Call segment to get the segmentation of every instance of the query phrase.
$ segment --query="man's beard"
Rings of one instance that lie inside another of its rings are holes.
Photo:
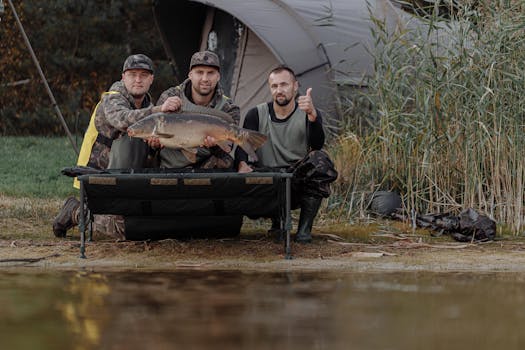
[[[275,101],[279,106],[283,107],[289,104],[291,100],[287,98],[283,99],[285,100],[279,100],[277,97]]]
[[[210,95],[213,94],[214,90],[215,89],[210,89],[209,91],[205,92],[204,92],[200,89],[196,90],[196,92],[201,96],[205,97]]]

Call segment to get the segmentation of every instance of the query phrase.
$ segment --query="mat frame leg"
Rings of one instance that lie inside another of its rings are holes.
[[[291,178],[286,176],[285,181],[285,204],[284,208],[285,212],[284,219],[285,217],[284,228],[286,234],[285,245],[285,259],[288,260],[294,259],[291,254],[291,249],[290,245],[291,241],[291,237],[290,236],[292,228],[291,211]]]
[[[80,198],[79,219],[80,241],[80,259],[86,259],[85,251],[86,249],[85,245],[86,239],[86,214],[85,195],[84,182],[80,180]]]

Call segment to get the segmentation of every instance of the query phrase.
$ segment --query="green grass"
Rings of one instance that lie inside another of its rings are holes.
[[[75,165],[77,157],[68,139],[64,137],[51,138],[31,136],[27,137],[10,137],[4,136],[1,143],[0,164],[1,173],[0,182],[0,194],[17,197],[52,198],[62,198],[79,192],[72,187],[72,179],[61,174],[61,168]]]

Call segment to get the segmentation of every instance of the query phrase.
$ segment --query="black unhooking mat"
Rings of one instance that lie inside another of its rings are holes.
[[[88,207],[92,214],[112,214],[125,216],[126,238],[132,240],[195,237],[215,237],[234,236],[239,234],[244,215],[251,217],[269,217],[279,212],[284,204],[284,179],[279,172],[258,172],[246,175],[234,172],[194,170],[172,172],[168,169],[146,169],[132,170],[106,170],[104,174],[92,174],[79,176],[84,188]]]
[[[126,216],[125,221],[126,239],[131,240],[144,240],[148,239],[155,240],[170,238],[184,239],[207,238],[220,238],[235,237],[239,235],[243,220],[243,215],[235,216],[184,216],[170,217],[162,216],[134,217]]]

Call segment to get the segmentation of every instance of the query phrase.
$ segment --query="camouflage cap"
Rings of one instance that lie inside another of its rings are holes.
[[[199,65],[215,67],[219,70],[220,70],[220,65],[218,56],[214,53],[210,51],[202,51],[194,54],[191,59],[190,64],[190,70],[195,66],[199,66]]]
[[[149,71],[153,74],[154,72],[153,63],[151,59],[145,55],[143,54],[135,54],[130,56],[124,61],[122,73],[130,69],[144,69]]]

